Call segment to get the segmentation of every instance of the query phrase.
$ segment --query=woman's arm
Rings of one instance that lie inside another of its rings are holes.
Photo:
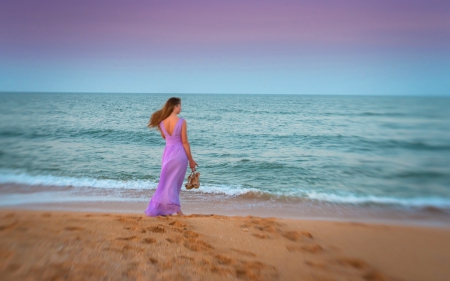
[[[195,166],[199,166],[198,165],[194,160],[191,154],[190,145],[188,141],[187,132],[187,123],[184,119],[183,121],[182,128],[182,135],[181,133],[182,143],[189,161],[189,165],[191,169],[191,170],[195,170]]]

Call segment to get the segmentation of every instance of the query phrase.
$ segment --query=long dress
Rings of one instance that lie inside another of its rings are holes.
[[[188,159],[181,140],[181,131],[183,120],[181,117],[176,124],[171,136],[165,129],[162,120],[159,125],[165,137],[166,143],[162,158],[162,165],[159,183],[155,192],[149,203],[147,208],[144,213],[148,216],[169,215],[181,211],[179,195],[187,170]]]

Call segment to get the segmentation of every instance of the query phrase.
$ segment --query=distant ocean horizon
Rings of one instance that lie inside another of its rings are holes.
[[[189,95],[245,95],[268,96],[330,96],[353,97],[406,97],[412,98],[416,97],[429,98],[450,98],[450,94],[446,93],[438,93],[408,94],[390,94],[392,93],[384,94],[382,93],[378,94],[359,94],[351,93],[347,94],[335,93],[337,94],[329,93],[301,94],[295,93],[269,93],[241,92],[243,93],[235,92],[231,93],[231,92],[176,92],[171,93],[169,92],[142,92],[138,91],[134,92],[123,92],[93,91],[29,91],[11,90],[13,91],[5,90],[0,90],[0,95],[4,94],[8,95],[13,94],[62,94],[76,95],[78,94],[82,95],[91,94],[96,95],[96,94],[119,95],[125,94],[126,95],[162,95],[171,97],[175,97]]]
[[[148,202],[158,182],[164,141],[157,131],[148,129],[146,125],[152,112],[160,108],[169,97],[178,95],[182,100],[182,111],[180,115],[187,120],[189,139],[194,157],[201,173],[201,188],[192,192],[198,195],[220,196],[221,200],[239,197],[279,204],[283,202],[311,202],[328,205],[346,205],[363,209],[372,206],[409,210],[434,208],[448,214],[450,210],[450,97],[398,96],[344,96],[240,94],[202,94],[14,93],[2,92],[0,98],[0,206],[11,206],[50,202],[85,202],[101,200],[115,202]]]

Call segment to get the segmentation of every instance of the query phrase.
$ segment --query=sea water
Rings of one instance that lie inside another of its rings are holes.
[[[266,95],[188,94],[28,93],[0,93],[0,206],[8,206],[58,202],[143,202],[143,211],[158,183],[165,141],[157,131],[146,128],[151,113],[161,108],[168,98],[175,96],[182,98],[182,111],[179,116],[186,118],[191,149],[201,174],[201,189],[189,191],[191,195],[213,201],[219,197],[221,202],[242,198],[254,203],[296,205],[300,213],[302,204],[315,204],[319,206],[349,206],[361,209],[373,207],[409,210],[430,209],[448,213],[450,208],[450,97],[358,96]],[[188,204],[190,194],[181,201]]]

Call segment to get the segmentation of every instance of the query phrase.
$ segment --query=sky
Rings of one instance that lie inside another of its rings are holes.
[[[68,92],[174,93],[310,94],[341,95],[450,95],[450,0],[379,0],[375,1],[353,0],[278,0],[274,1],[260,0],[191,0],[81,0],[73,1],[51,0],[1,0],[0,5],[0,91]]]

